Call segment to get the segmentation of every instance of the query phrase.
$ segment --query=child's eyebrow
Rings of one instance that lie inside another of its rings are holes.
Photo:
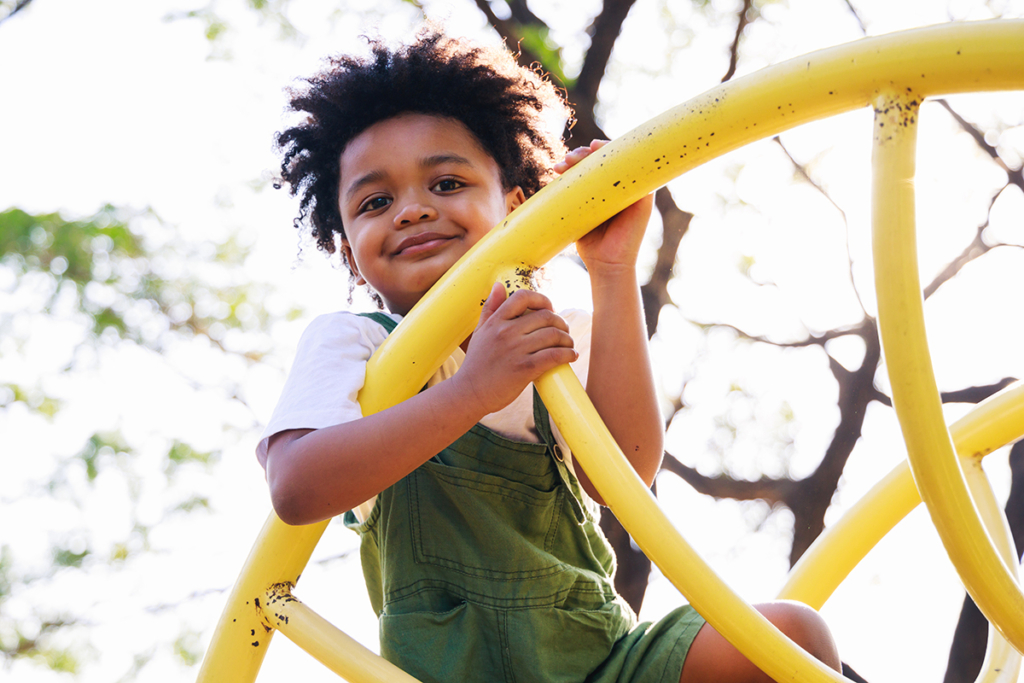
[[[363,187],[371,183],[379,181],[385,178],[386,174],[380,170],[376,170],[368,173],[359,178],[350,185],[346,190],[344,199],[346,203],[351,200],[354,194]]]
[[[428,168],[448,163],[471,166],[472,162],[468,159],[455,153],[443,153],[426,157],[420,161],[421,167]]]

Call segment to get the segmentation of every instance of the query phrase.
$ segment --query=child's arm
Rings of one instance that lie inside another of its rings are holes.
[[[267,477],[275,510],[286,524],[308,524],[329,518],[359,505],[398,481],[465,433],[485,415],[502,409],[516,398],[531,381],[550,368],[572,361],[577,357],[566,323],[552,311],[550,300],[540,294],[522,289],[506,299],[504,289],[496,283],[484,305],[479,324],[470,341],[465,361],[457,373],[448,379],[387,410],[354,421],[317,430],[298,429],[276,433],[268,443]]]
[[[639,285],[636,275],[636,261],[643,234],[652,211],[653,197],[648,195],[589,233],[577,242],[577,251],[587,267],[592,284],[594,309],[591,355],[586,390],[600,415],[638,475],[650,486],[660,466],[663,455],[663,421],[653,379]],[[554,169],[561,174],[607,143],[595,140],[590,146],[573,150]],[[581,484],[594,499],[603,503],[586,474],[580,473]]]

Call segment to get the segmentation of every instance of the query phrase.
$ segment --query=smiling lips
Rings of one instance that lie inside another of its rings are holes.
[[[425,232],[410,236],[402,240],[398,245],[394,253],[395,256],[413,255],[430,250],[455,237],[434,232]]]

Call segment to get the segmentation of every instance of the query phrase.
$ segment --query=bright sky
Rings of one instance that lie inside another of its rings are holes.
[[[70,399],[61,430],[13,410],[0,417],[5,442],[0,499],[6,503],[27,482],[46,476],[56,455],[74,453],[95,429],[119,427],[152,458],[167,420],[177,421],[196,447],[221,445],[223,421],[236,425],[215,480],[185,476],[168,495],[195,489],[213,496],[214,512],[172,519],[154,530],[154,549],[128,571],[70,576],[7,606],[22,611],[32,600],[88,610],[95,650],[85,681],[115,681],[131,667],[131,655],[176,638],[183,627],[208,635],[224,601],[217,589],[230,585],[269,508],[263,476],[252,455],[259,422],[270,416],[294,342],[311,316],[346,305],[346,277],[311,251],[296,265],[296,240],[289,226],[295,204],[282,192],[252,190],[255,181],[267,182],[276,165],[270,135],[282,126],[283,88],[329,53],[352,48],[363,26],[355,12],[324,21],[323,3],[293,3],[293,20],[308,37],[303,45],[277,40],[274,27],[260,26],[247,10],[224,8],[240,32],[230,43],[233,60],[208,59],[211,49],[197,22],[161,22],[166,13],[193,8],[185,2],[35,0],[31,9],[0,27],[1,91],[0,206],[86,216],[105,203],[152,208],[189,240],[217,240],[236,230],[256,246],[247,269],[253,278],[278,284],[285,300],[303,302],[308,316],[275,329],[275,353],[266,366],[250,370],[216,367],[200,349],[177,348],[163,362],[124,349],[97,359],[95,372],[52,388]],[[856,301],[817,284],[845,268],[842,227],[834,210],[807,186],[794,185],[775,145],[762,142],[673,183],[678,202],[698,215],[688,236],[674,289],[689,317],[727,320],[782,338],[800,333],[800,322],[819,330],[857,318]],[[939,680],[963,593],[923,510],[916,511],[863,562],[824,609],[845,658],[871,681]],[[703,342],[688,323],[668,317],[675,345],[654,347],[668,391],[689,379],[687,399],[695,403],[741,376],[771,414],[786,400],[798,418],[792,469],[809,472],[836,424],[833,385],[820,379],[823,360],[715,341]],[[711,26],[697,13],[655,33],[646,27],[666,22],[662,3],[641,0],[627,22],[601,108],[607,130],[617,135],[717,83],[725,67],[719,50],[732,26]],[[940,383],[945,389],[1024,373],[1022,316],[1007,315],[1005,292],[1021,292],[1021,256],[1007,253],[965,271],[960,282],[937,295],[929,322]],[[660,496],[684,535],[731,585],[750,601],[771,600],[786,575],[787,515],[768,515],[761,505],[710,501],[668,476],[660,481]],[[870,260],[860,228],[867,223],[868,114],[862,110],[782,136],[796,158],[815,163],[851,223],[856,282],[871,309]],[[921,144],[919,217],[925,278],[957,252],[985,204],[985,177],[966,184],[956,171],[979,158],[971,142],[960,137],[950,146]],[[741,73],[860,35],[839,1],[792,0],[771,6],[746,37]],[[316,562],[355,548],[355,536],[333,525],[297,590],[319,613],[373,647],[377,632],[355,561]],[[23,561],[44,563],[52,538],[72,532],[81,521],[70,502],[6,504],[0,512],[0,532]],[[898,428],[890,412],[874,405],[829,519],[847,507],[902,457]],[[987,14],[983,3],[923,1],[899,3],[856,1],[874,33]],[[101,477],[83,514],[99,548],[127,534],[128,512],[123,480]],[[0,360],[0,378],[27,381],[71,356],[73,344],[56,324],[34,330],[29,362],[17,368]],[[1023,99],[1018,95],[955,100],[969,119],[987,124],[995,114],[1016,124],[999,143],[1024,154]],[[670,449],[701,468],[708,448],[708,425],[724,406],[711,401],[672,426]],[[336,680],[279,636],[261,673],[261,680]],[[237,380],[253,412],[225,410],[215,392],[196,393],[177,371]],[[358,3],[387,36],[405,35],[414,12],[407,3]],[[992,228],[1020,243],[1024,198],[1009,192],[997,207]],[[483,23],[468,3],[428,3],[458,33],[476,33]],[[789,299],[736,282],[736,262],[755,248],[758,273],[777,282]],[[642,618],[654,619],[682,601],[666,580],[654,579]],[[566,265],[551,268],[558,304],[587,306]],[[176,681],[190,678],[168,652],[160,651],[144,679]],[[955,126],[935,107],[922,118],[922,140],[947,140]],[[552,18],[567,36],[581,27],[589,13],[562,10],[553,2]],[[17,681],[64,680],[43,668],[19,664],[10,672]],[[1005,452],[989,458],[997,495],[1006,496]],[[157,520],[166,499],[144,504],[142,517]],[[1024,16],[1024,2],[1006,2],[1006,15]],[[763,519],[766,533],[750,534],[751,524]],[[159,607],[187,600],[181,611]]]

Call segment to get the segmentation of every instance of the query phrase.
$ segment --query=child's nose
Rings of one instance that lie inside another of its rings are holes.
[[[431,206],[417,202],[410,202],[403,207],[395,216],[395,227],[404,227],[421,222],[435,220],[437,217],[437,211]]]

